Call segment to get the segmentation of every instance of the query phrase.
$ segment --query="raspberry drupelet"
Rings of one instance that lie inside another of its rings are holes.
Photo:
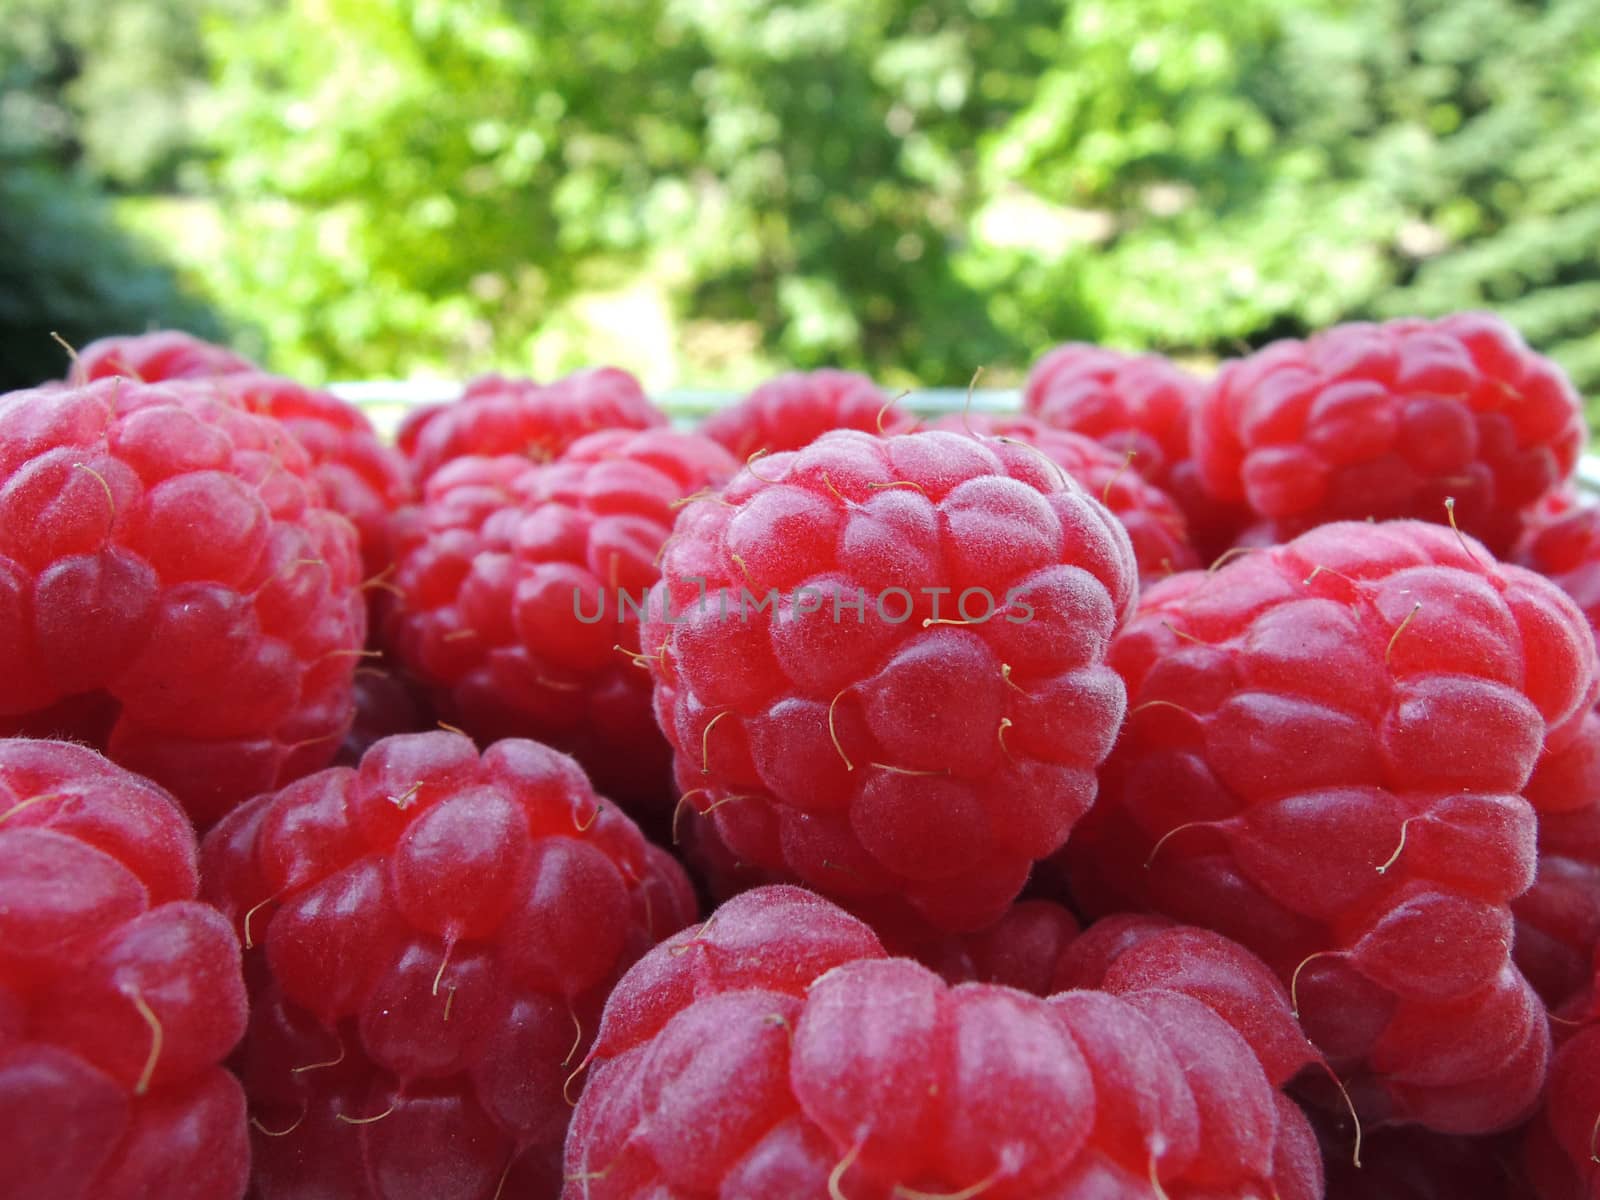
[[[430,479],[420,504],[398,513],[393,524],[398,562],[383,624],[384,643],[404,668],[431,690],[440,715],[482,741],[507,736],[531,735],[577,756],[602,792],[642,818],[671,812],[670,753],[652,715],[650,677],[638,662],[640,601],[659,577],[657,561],[682,499],[725,482],[737,465],[722,447],[701,436],[664,430],[609,430],[581,439],[550,464],[509,456],[457,459]]]
[[[1539,1200],[1600,1200],[1600,952],[1596,953],[1590,990],[1556,1026],[1560,1044],[1552,1062],[1547,1090],[1539,1115],[1525,1133],[1523,1161]]]
[[[458,400],[419,408],[408,416],[398,432],[398,447],[411,464],[419,485],[449,461],[466,456],[518,455],[541,462],[555,457],[581,438],[601,430],[622,429],[640,430],[667,425],[667,418],[646,397],[636,377],[613,366],[579,371],[548,384],[491,374],[472,379]]]
[[[1549,1047],[1543,1006],[1511,960],[1512,901],[1534,877],[1535,811],[1521,793],[1541,752],[1574,739],[1596,691],[1594,642],[1580,613],[1553,584],[1518,567],[1497,565],[1481,546],[1444,527],[1419,522],[1330,524],[1278,548],[1248,553],[1210,573],[1189,573],[1151,589],[1110,655],[1129,686],[1130,717],[1102,778],[1101,800],[1070,841],[1065,855],[1073,892],[1092,912],[1146,907],[1230,935],[1263,956],[1293,993],[1307,1032],[1349,1084],[1368,1122],[1413,1121],[1450,1133],[1488,1133],[1524,1118],[1539,1092]]]
[[[757,454],[801,449],[824,433],[836,429],[852,429],[885,435],[909,431],[916,421],[894,403],[869,378],[858,373],[833,369],[823,369],[810,372],[787,372],[759,386],[739,402],[712,414],[701,424],[700,432],[725,446],[741,462]]]
[[[357,768],[331,768],[238,809],[208,836],[201,851],[205,890],[244,939],[252,1009],[239,1067],[252,1112],[255,1194],[262,1200],[320,1195],[350,1200],[554,1195],[559,1188],[561,1147],[579,1080],[563,1091],[595,1033],[605,996],[622,971],[654,943],[694,919],[694,901],[682,869],[593,791],[574,761],[527,739],[501,741],[481,753],[461,735],[434,731],[375,743]]]
[[[209,383],[146,384],[110,377],[86,385],[0,395],[0,734],[58,735],[98,746],[115,760],[168,786],[202,828],[250,796],[330,762],[351,719],[353,672],[364,644],[366,625],[356,530],[328,506],[304,448],[278,423],[217,396]]]
[[[751,891],[724,904],[705,925],[685,931],[650,952],[619,982],[606,1007],[567,1144],[565,1200],[658,1196],[682,1200],[886,1200],[928,1196],[986,1197],[990,1200],[1080,1200],[1083,1196],[1316,1200],[1322,1195],[1321,1165],[1310,1123],[1276,1088],[1249,1040],[1205,1001],[1158,983],[1120,991],[1072,990],[1047,998],[982,982],[951,985],[913,961],[888,957],[868,927],[811,892],[777,885]]]
[[[1125,708],[1122,683],[1103,661],[1110,636],[1131,608],[1137,585],[1128,535],[1114,517],[1042,453],[1021,444],[938,431],[885,438],[838,430],[797,451],[759,459],[716,497],[686,507],[663,556],[663,580],[651,598],[643,633],[643,656],[655,678],[657,716],[674,748],[682,818],[770,880],[798,880],[878,919],[950,931],[974,930],[998,918],[1022,887],[1033,861],[1055,851],[1095,797],[1095,769],[1109,750]]]
[[[238,943],[225,918],[196,899],[195,839],[183,812],[165,791],[81,746],[45,740],[0,739],[0,1161],[8,1200],[237,1200],[245,1191],[248,1163],[244,1097],[238,1084],[220,1065],[245,1031],[246,1003]]]
[[[1031,417],[969,413],[946,416],[933,423],[932,428],[1018,441],[1034,447],[1056,462],[1091,495],[1097,497],[1127,529],[1133,548],[1142,584],[1148,585],[1172,574],[1202,565],[1190,541],[1187,523],[1175,500],[1133,469],[1130,459],[1085,436],[1051,427]]]
[[[1262,520],[1252,542],[1280,542],[1320,523],[1345,519],[1407,517],[1443,521],[1447,497],[1455,500],[1455,520],[1498,555],[1508,554],[1525,526],[1525,512],[1559,491],[1572,474],[1586,439],[1581,401],[1560,367],[1529,349],[1515,330],[1491,314],[1467,312],[1432,321],[1413,319],[1334,326],[1303,341],[1283,341],[1223,366],[1195,410],[1191,432],[1194,455],[1205,487],[1223,501],[1247,501]]]

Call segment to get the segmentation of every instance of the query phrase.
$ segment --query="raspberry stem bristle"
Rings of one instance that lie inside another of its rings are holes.
[[[1138,452],[1132,446],[1127,450],[1121,466],[1107,479],[1102,491],[1101,502],[1109,506],[1112,489],[1130,467]]]
[[[841,689],[830,702],[827,716],[827,720],[830,737],[840,757],[843,761],[848,771],[854,771],[855,766],[845,752],[836,730],[834,714],[836,705],[850,688],[846,687]]]
[[[298,1075],[321,1069],[331,1068],[343,1063],[347,1055],[347,1049],[335,1030],[334,1036],[339,1047],[338,1056],[334,1059],[302,1065],[291,1069],[291,1074]]]
[[[85,463],[73,463],[73,469],[82,470],[95,478],[106,496],[112,519],[115,520],[116,514],[116,507],[114,497],[110,487],[104,476]]]
[[[1297,966],[1292,974],[1290,988],[1291,1010],[1297,1021],[1300,1016],[1300,1012],[1298,1000],[1298,983],[1301,973],[1309,963],[1317,959],[1323,957],[1339,956],[1344,952],[1340,950],[1325,950],[1315,952],[1305,957]]]
[[[730,714],[731,709],[724,709],[709,720],[702,732],[702,761],[701,768],[702,774],[710,774],[708,738],[713,727],[724,717]]]
[[[569,1012],[575,1028],[574,1040],[567,1054],[560,1063],[563,1068],[570,1065],[572,1059],[581,1045],[583,1038],[583,1031],[581,1023],[569,1000]]]
[[[121,989],[151,1030],[151,1046],[145,1063],[134,1089],[134,1095],[142,1096],[147,1093],[163,1048],[164,1034],[160,1020],[145,1001],[140,991],[135,985],[129,984]]]
[[[1385,664],[1388,665],[1393,648],[1400,635],[1411,622],[1422,606],[1421,602],[1417,601],[1408,614],[1396,628],[1391,636],[1385,650],[1384,659]]]
[[[393,1113],[397,1106],[397,1102],[391,1103],[390,1107],[383,1112],[372,1117],[360,1118],[352,1118],[342,1113],[335,1113],[335,1119],[350,1125],[365,1125],[374,1124],[384,1119]]]
[[[841,1189],[842,1179],[859,1156],[864,1143],[858,1140],[830,1172],[827,1183],[830,1200],[848,1200]]]
[[[1161,849],[1171,838],[1186,830],[1199,827],[1210,827],[1219,824],[1214,821],[1208,820],[1204,821],[1194,821],[1181,824],[1170,830],[1156,842],[1145,861],[1144,866],[1146,870],[1150,869]]]
[[[980,1181],[956,1192],[946,1193],[929,1192],[912,1189],[902,1184],[895,1184],[890,1200],[973,1200],[992,1188],[998,1180],[999,1174],[998,1170]]]
[[[306,1117],[306,1111],[303,1107],[298,1117],[288,1128],[278,1131],[268,1129],[259,1119],[252,1115],[249,1120],[251,1125],[265,1136],[276,1138],[286,1137],[296,1131],[304,1121]]]
[[[1415,817],[1404,819],[1401,826],[1399,842],[1391,856],[1381,865],[1376,868],[1377,873],[1381,875],[1386,874],[1399,858],[1402,853],[1406,843],[1408,828],[1411,822],[1421,818]]]
[[[17,804],[0,814],[0,824],[3,824],[21,811],[33,805],[43,801],[63,798],[62,793],[40,793]]]

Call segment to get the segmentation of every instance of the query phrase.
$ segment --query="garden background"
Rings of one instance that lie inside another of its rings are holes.
[[[74,342],[171,323],[221,338],[308,382],[361,378],[456,378],[493,368],[545,376],[601,360],[635,369],[650,387],[745,387],[783,366],[861,367],[891,388],[1013,381],[1042,349],[1071,338],[1208,360],[1335,321],[1486,306],[1502,312],[1600,403],[1600,0],[794,0],[0,0],[0,388],[60,375],[65,361],[51,330]]]

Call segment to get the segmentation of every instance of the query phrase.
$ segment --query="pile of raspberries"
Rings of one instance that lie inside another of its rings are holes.
[[[1575,487],[1587,427],[1567,377],[1492,314],[1339,326],[1192,374],[1167,359],[1069,343],[1034,364],[1017,411],[917,416],[917,405],[843,369],[781,375],[692,430],[670,420],[627,372],[605,366],[548,382],[485,375],[453,402],[413,411],[392,444],[352,405],[177,331],[106,339],[77,351],[64,378],[0,397],[0,1184],[8,1200],[1538,1200],[1600,1200],[1600,513]]]

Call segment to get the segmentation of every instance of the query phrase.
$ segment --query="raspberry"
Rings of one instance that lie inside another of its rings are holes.
[[[1204,489],[1190,451],[1190,416],[1204,389],[1202,382],[1159,354],[1130,355],[1090,344],[1068,343],[1051,350],[1032,367],[1023,390],[1025,410],[1048,426],[1088,436],[1112,451],[1120,461],[1132,453],[1132,466],[1141,476],[1173,497],[1185,516],[1195,543],[1211,558],[1228,547],[1249,517],[1241,505],[1223,504]]]
[[[652,595],[642,636],[661,726],[674,746],[677,780],[685,796],[737,858],[779,879],[794,878],[881,919],[961,932],[996,920],[1022,887],[1032,862],[1056,850],[1095,796],[1095,769],[1107,753],[1125,709],[1122,685],[1102,660],[1109,639],[1133,601],[1137,580],[1126,533],[1104,508],[1040,454],[1026,446],[938,431],[881,438],[836,430],[802,450],[758,460],[715,499],[686,508],[663,557],[663,581]]]
[[[315,1195],[362,1198],[555,1194],[569,1109],[562,1090],[593,1034],[610,985],[653,943],[694,918],[693,898],[680,868],[621,814],[598,799],[575,762],[537,743],[514,738],[479,753],[463,735],[435,732],[381,740],[355,768],[330,768],[236,810],[207,837],[200,856],[206,892],[233,922],[246,944],[252,1018],[239,1063],[254,1122],[255,1190],[261,1200]]]
[[[1066,987],[1057,982],[1059,963],[1081,930],[1077,921],[1064,907],[1049,900],[1030,899],[1014,903],[997,922],[980,930],[963,934],[943,935],[931,942],[905,948],[908,956],[917,958],[951,984],[970,982],[999,984],[1045,997]]]
[[[411,463],[417,479],[424,482],[449,461],[466,456],[519,455],[542,461],[556,457],[585,435],[604,429],[645,429],[666,425],[666,417],[649,402],[635,377],[619,368],[603,367],[577,372],[549,384],[495,375],[474,378],[454,403],[426,406],[411,412],[398,432],[399,449]]]
[[[1530,886],[1534,862],[1534,809],[1520,793],[1542,749],[1566,745],[1594,700],[1594,642],[1572,602],[1538,575],[1494,563],[1481,547],[1443,527],[1416,522],[1330,524],[1279,548],[1250,553],[1209,574],[1189,573],[1152,588],[1110,655],[1129,686],[1130,717],[1102,778],[1102,798],[1066,849],[1074,893],[1094,912],[1144,906],[1226,934],[1260,954],[1294,992],[1306,1031],[1344,1076],[1371,1123],[1410,1120],[1453,1134],[1501,1129],[1525,1114],[1539,1090],[1548,1042],[1541,1005],[1510,959],[1511,899]]]
[[[1515,549],[1513,560],[1550,578],[1572,597],[1593,625],[1600,624],[1600,506],[1574,505],[1569,507],[1550,506],[1534,521]]]
[[[62,742],[0,739],[0,1151],[10,1200],[237,1200],[244,1192],[248,1162],[244,1098],[236,1081],[219,1066],[245,1030],[246,1000],[237,941],[222,916],[197,900],[194,836],[182,811],[166,792],[82,747]]]
[[[171,789],[202,827],[240,801],[328,763],[351,716],[351,678],[366,635],[356,536],[347,519],[326,508],[305,452],[279,424],[215,397],[210,384],[142,384],[115,377],[72,388],[0,395],[0,734],[49,734],[86,742]]]
[[[334,765],[357,766],[367,750],[376,742],[393,735],[428,731],[438,727],[422,687],[401,671],[389,667],[364,665],[356,669],[354,681],[355,711],[353,721],[336,757]]]
[[[1580,399],[1558,366],[1528,349],[1515,330],[1488,313],[1459,313],[1436,321],[1410,320],[1335,326],[1303,342],[1283,341],[1224,366],[1196,409],[1190,434],[1203,485],[1224,501],[1246,500],[1267,523],[1266,540],[1281,541],[1320,523],[1348,518],[1443,518],[1447,498],[1455,498],[1454,519],[1498,554],[1508,553],[1522,529],[1522,512],[1559,489],[1571,475],[1586,439]]]
[[[175,329],[138,335],[109,337],[95,341],[76,354],[70,373],[70,382],[81,384],[104,378],[125,377],[147,383],[188,379],[211,380],[238,372],[254,372],[259,370],[255,363],[225,348]]]
[[[1186,518],[1172,498],[1130,468],[1130,461],[1088,437],[1047,426],[1032,418],[1020,416],[1002,417],[970,413],[939,418],[931,428],[1009,439],[1033,446],[1063,469],[1090,494],[1100,499],[1128,531],[1142,582],[1148,585],[1176,572],[1197,567],[1201,563],[1189,540]]]
[[[788,372],[764,383],[738,403],[715,412],[702,423],[700,432],[723,445],[740,461],[757,454],[801,449],[827,431],[845,428],[884,435],[908,431],[916,421],[896,405],[868,378],[853,372],[826,369],[809,372]]]
[[[1600,1022],[1595,1022],[1578,1032],[1559,1049],[1552,1063],[1544,1108],[1527,1134],[1525,1161],[1540,1200],[1600,1200]]]
[[[457,459],[430,479],[421,504],[397,514],[394,524],[398,566],[392,582],[401,599],[384,620],[385,638],[401,664],[433,690],[442,716],[484,741],[526,733],[579,757],[601,792],[643,816],[669,791],[670,752],[654,722],[648,674],[635,664],[639,648],[638,607],[659,574],[656,561],[682,498],[727,479],[737,466],[720,446],[699,436],[664,430],[611,430],[579,440],[551,465],[511,456]]]
[[[328,393],[310,389],[285,378],[256,372],[230,374],[213,385],[251,412],[277,419],[305,448],[329,506],[349,518],[360,536],[364,571],[368,578],[378,577],[393,563],[387,528],[392,512],[413,498],[407,465],[398,453],[384,444],[362,410]]]
[[[1090,1196],[1267,1196],[1312,1200],[1323,1192],[1314,1136],[1304,1116],[1273,1087],[1247,1042],[1203,1002],[1164,988],[1066,992],[1049,1000],[988,983],[951,986],[911,960],[888,958],[868,928],[817,896],[796,888],[769,886],[728,901],[706,924],[657,946],[624,977],[608,1001],[567,1145],[567,1200],[668,1195],[686,1200],[731,1200],[982,1196],[989,1200],[1070,1200]]]
[[[1561,1008],[1588,985],[1590,956],[1600,944],[1600,715],[1592,712],[1585,717],[1579,736],[1563,750],[1543,757],[1523,793],[1538,811],[1538,872],[1531,888],[1512,902],[1517,924],[1514,951],[1516,963],[1551,1009]]]

